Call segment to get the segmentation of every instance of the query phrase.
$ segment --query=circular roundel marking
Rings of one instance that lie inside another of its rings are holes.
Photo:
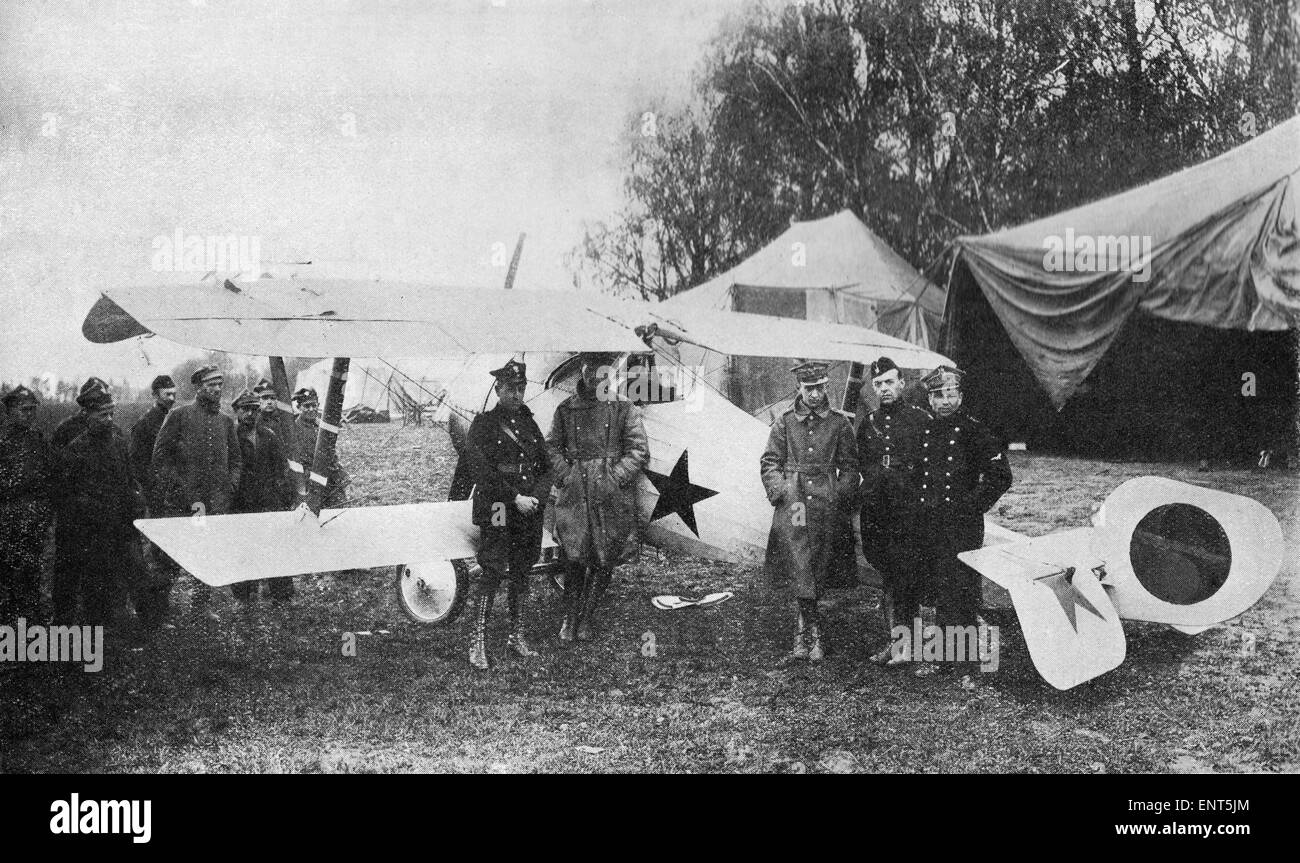
[[[1172,503],[1156,507],[1140,520],[1132,533],[1129,552],[1131,566],[1140,584],[1155,598],[1176,605],[1193,605],[1212,597],[1224,584],[1231,568],[1232,556],[1229,540],[1218,520],[1201,508],[1185,503]]]

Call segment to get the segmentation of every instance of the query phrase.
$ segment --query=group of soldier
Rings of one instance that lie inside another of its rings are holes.
[[[761,463],[762,479],[774,511],[765,571],[775,586],[790,585],[798,605],[792,658],[820,661],[828,648],[817,605],[824,588],[856,584],[856,555],[851,518],[855,507],[859,510],[863,554],[882,576],[886,625],[892,639],[896,624],[911,628],[919,620],[923,601],[932,605],[939,628],[976,626],[981,597],[981,578],[957,558],[957,554],[982,546],[985,514],[1012,483],[1006,451],[994,433],[962,409],[961,370],[941,365],[920,380],[927,393],[929,412],[908,402],[901,370],[887,357],[870,365],[871,385],[881,404],[854,428],[848,416],[829,407],[827,364],[811,362],[793,368],[800,389],[793,406],[774,422]],[[888,643],[872,655],[873,661],[893,666],[911,658]],[[935,665],[919,663],[917,674],[933,673]]]
[[[589,352],[581,356],[577,391],[557,407],[548,435],[543,436],[525,403],[526,364],[512,360],[493,372],[498,404],[473,420],[462,455],[474,483],[473,522],[480,527],[479,565],[482,574],[475,585],[471,605],[473,615],[469,662],[478,669],[489,668],[485,629],[498,585],[506,579],[511,624],[507,648],[522,657],[537,655],[525,639],[522,615],[530,571],[541,553],[544,509],[554,487],[554,534],[564,562],[563,620],[559,632],[560,642],[588,641],[592,636],[596,609],[611,580],[614,567],[632,550],[637,526],[634,496],[635,480],[650,458],[639,407],[610,397],[599,384],[618,356]]]
[[[117,594],[129,594],[145,631],[164,620],[176,567],[156,548],[147,566],[132,519],[153,516],[262,512],[293,507],[304,499],[304,465],[310,466],[319,428],[319,400],[314,390],[301,389],[292,396],[298,412],[287,445],[272,428],[280,405],[268,381],[232,399],[234,418],[220,410],[224,378],[214,365],[193,373],[194,402],[173,408],[177,388],[167,375],[153,380],[154,406],[132,427],[129,439],[113,424],[114,396],[105,381],[91,377],[76,397],[81,411],[58,426],[49,445],[30,425],[39,397],[22,386],[4,396],[6,419],[0,451],[0,617],[40,618],[41,551],[50,521],[55,521],[55,563],[51,586],[54,621],[88,623],[106,622]],[[974,626],[980,606],[980,579],[956,555],[983,544],[983,515],[1012,484],[1007,457],[996,436],[962,409],[961,370],[942,365],[924,377],[930,411],[906,402],[902,372],[883,357],[870,366],[871,385],[880,402],[854,429],[848,415],[830,408],[828,365],[809,361],[794,368],[799,390],[793,406],[774,421],[759,467],[773,512],[765,569],[774,586],[790,588],[798,606],[792,658],[820,661],[829,647],[817,603],[826,587],[856,585],[857,560],[852,515],[859,510],[863,554],[882,575],[887,626],[910,625],[929,603],[938,626]],[[598,606],[616,566],[633,549],[637,524],[633,489],[650,456],[640,409],[599,386],[617,355],[581,354],[577,391],[559,405],[545,437],[525,403],[526,365],[514,359],[494,371],[497,405],[474,418],[461,455],[473,488],[473,523],[480,527],[479,575],[472,589],[469,663],[488,669],[487,626],[496,591],[506,581],[510,621],[507,649],[521,657],[537,656],[526,639],[523,615],[531,569],[540,557],[545,509],[550,501],[565,576],[560,642],[590,640]],[[336,458],[329,467],[324,506],[344,505],[347,478]],[[292,579],[270,579],[265,592],[277,603],[293,597]],[[237,600],[250,604],[258,596],[259,582],[243,582],[232,589]],[[191,598],[191,612],[206,610],[210,589],[198,583]],[[898,663],[888,646],[871,657],[882,664]]]
[[[303,496],[303,463],[310,465],[318,434],[319,400],[313,389],[300,389],[292,398],[299,411],[286,444],[272,428],[280,404],[268,380],[239,394],[230,404],[236,418],[221,410],[225,376],[211,365],[197,369],[189,379],[196,395],[191,403],[175,406],[177,387],[169,375],[156,376],[150,387],[155,404],[125,434],[114,422],[116,404],[111,387],[99,377],[90,377],[77,393],[78,412],[57,425],[49,442],[31,424],[41,398],[23,385],[3,395],[5,416],[0,445],[0,622],[22,617],[30,622],[115,626],[126,622],[128,599],[136,614],[134,636],[145,637],[165,622],[178,567],[156,547],[146,547],[132,523],[137,518],[256,512],[290,508]],[[345,503],[347,477],[335,458],[327,472],[326,507]],[[54,525],[54,559],[49,581],[50,615],[43,606],[42,559],[49,525]],[[210,616],[210,588],[197,581],[191,595],[190,613]],[[265,589],[272,601],[283,603],[293,596],[292,579],[271,579]],[[256,599],[261,583],[248,581],[234,587],[235,598],[248,605]]]
[[[828,365],[809,361],[793,369],[800,389],[792,407],[774,421],[759,467],[774,512],[764,569],[774,586],[790,588],[798,604],[792,658],[820,661],[828,649],[817,605],[824,588],[856,584],[857,559],[852,514],[858,507],[864,555],[882,575],[887,627],[919,621],[923,601],[932,604],[937,626],[975,626],[980,606],[980,577],[958,560],[957,554],[983,544],[983,515],[1011,485],[1011,471],[999,439],[962,409],[961,370],[942,365],[923,378],[930,411],[905,402],[903,373],[888,357],[871,364],[871,384],[881,404],[854,429],[847,415],[830,408]],[[494,372],[498,404],[475,419],[462,454],[474,484],[473,517],[482,530],[479,559],[482,575],[474,587],[470,664],[487,669],[486,626],[498,584],[508,580],[511,622],[507,647],[521,657],[536,655],[525,639],[521,616],[531,568],[540,555],[545,504],[554,486],[555,535],[565,562],[562,643],[589,639],[595,608],[635,531],[634,480],[650,459],[639,408],[624,399],[599,396],[597,383],[617,357],[584,353],[577,392],[558,406],[548,436],[543,436],[524,402],[526,366],[513,360]],[[899,657],[889,644],[871,656],[879,664],[899,664]],[[916,673],[931,673],[934,666],[919,664]]]

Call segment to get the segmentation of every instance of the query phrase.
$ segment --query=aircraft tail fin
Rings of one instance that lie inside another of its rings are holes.
[[[1126,644],[1120,618],[1098,576],[1104,572],[1101,561],[1092,556],[1093,529],[1087,528],[960,553],[958,558],[1009,591],[1031,657],[1042,678],[1062,691],[1118,667],[1126,656]]]

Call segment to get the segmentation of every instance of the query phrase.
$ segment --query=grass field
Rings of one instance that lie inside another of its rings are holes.
[[[1053,690],[1034,672],[1013,615],[1001,614],[1001,667],[966,690],[950,672],[922,679],[867,663],[868,647],[884,633],[873,590],[834,592],[824,602],[833,654],[821,665],[783,664],[791,633],[789,599],[763,589],[758,568],[667,556],[649,547],[617,574],[596,641],[567,649],[558,645],[559,597],[548,585],[535,584],[529,630],[540,659],[506,660],[503,597],[488,635],[496,666],[486,675],[466,665],[466,620],[442,629],[408,624],[395,603],[389,570],[298,578],[299,596],[291,610],[241,614],[225,590],[213,597],[221,620],[187,623],[188,582],[173,590],[173,627],[142,650],[113,645],[100,673],[42,668],[36,677],[1,668],[0,770],[4,772],[407,772],[411,771],[938,772],[1125,772],[1296,771],[1300,766],[1300,593],[1297,589],[1300,483],[1297,473],[1230,471],[1199,474],[1186,466],[1071,460],[1014,453],[1015,484],[993,513],[1006,526],[1036,535],[1083,523],[1110,490],[1128,477],[1157,474],[1249,495],[1269,506],[1284,524],[1287,564],[1265,598],[1245,615],[1193,638],[1158,625],[1127,623],[1128,659],[1119,669],[1067,692]],[[351,426],[342,438],[342,459],[355,478],[351,496],[373,503],[444,499],[453,464],[449,443],[439,427]],[[657,592],[696,593],[735,590],[736,599],[706,611],[659,612],[647,600]],[[355,634],[356,656],[343,655],[346,633]]]

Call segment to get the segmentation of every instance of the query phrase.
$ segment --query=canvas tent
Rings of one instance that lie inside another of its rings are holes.
[[[1102,441],[1129,426],[1116,445],[1167,451],[1206,444],[1195,440],[1198,425],[1230,422],[1241,427],[1230,433],[1253,442],[1284,432],[1295,393],[1293,330],[1300,324],[1300,235],[1296,223],[1296,185],[1300,170],[1300,118],[1293,118],[1219,157],[1126,192],[1014,228],[987,235],[959,238],[949,289],[943,348],[972,374],[967,390],[1010,436],[1030,437],[1050,426],[1066,445]]]
[[[822,219],[793,223],[788,230],[732,269],[699,286],[683,292],[665,301],[665,307],[689,307],[748,312],[774,316],[863,326],[929,349],[942,321],[946,290],[929,282],[847,209]],[[793,387],[784,362],[768,359],[740,358],[732,368],[731,400],[751,412],[787,396]],[[841,367],[834,383],[841,389],[847,371]]]

